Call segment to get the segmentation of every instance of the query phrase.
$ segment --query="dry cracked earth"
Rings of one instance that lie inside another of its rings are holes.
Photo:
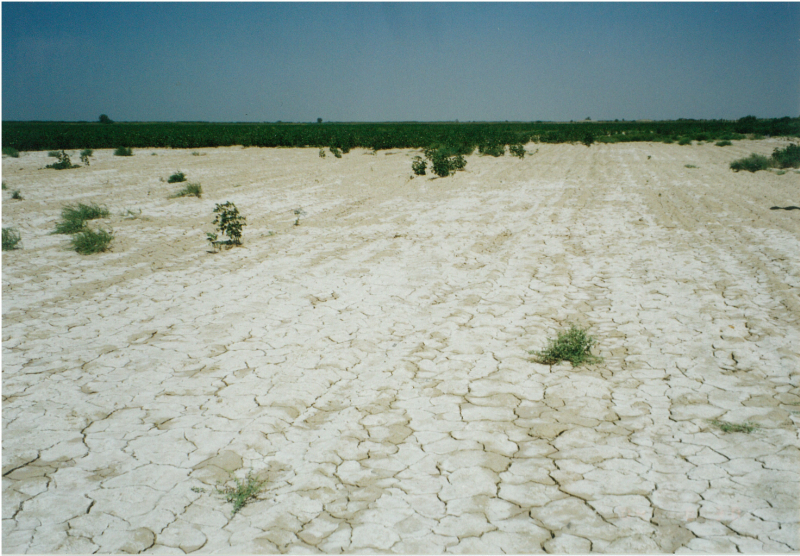
[[[46,152],[3,158],[3,224],[20,230],[23,249],[2,253],[3,551],[10,553],[589,553],[783,553],[800,551],[798,500],[800,496],[800,211],[773,209],[800,205],[798,173],[732,173],[727,164],[754,151],[766,155],[786,141],[764,139],[722,148],[709,144],[528,145],[526,159],[469,156],[466,171],[451,178],[410,177],[412,151],[352,152],[339,159],[318,157],[317,149],[138,150],[128,159],[97,150],[90,166],[66,171],[45,170]],[[50,234],[65,203],[105,203],[113,214],[97,224],[115,229],[111,252],[83,257],[68,249],[68,237]],[[586,328],[600,342],[593,352],[604,361],[584,366],[536,364],[530,356],[571,323]],[[247,217],[243,246],[213,254],[206,243],[215,204],[229,200]],[[265,483],[258,496],[236,513],[216,488],[248,475]],[[164,182],[177,169],[203,186],[203,198],[168,198],[179,186]],[[752,432],[725,432],[713,422],[758,425]],[[306,212],[294,226],[296,208]]]

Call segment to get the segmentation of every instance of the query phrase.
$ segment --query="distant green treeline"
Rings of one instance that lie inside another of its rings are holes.
[[[509,145],[532,142],[552,143],[593,142],[663,141],[667,142],[733,140],[756,136],[781,136],[800,137],[800,118],[759,119],[749,116],[734,121],[716,120],[634,121],[555,123],[536,122],[530,123],[302,123],[126,123],[2,122],[2,147],[26,151],[116,148],[122,146],[132,148],[196,148],[239,145],[257,147],[337,147],[345,151],[359,147],[377,150],[396,148],[422,148],[434,145],[447,145],[461,152],[470,152],[480,145]]]

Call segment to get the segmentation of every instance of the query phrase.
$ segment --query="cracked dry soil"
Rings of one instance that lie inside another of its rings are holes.
[[[2,254],[3,550],[10,553],[124,552],[173,553],[344,552],[348,553],[797,552],[798,538],[800,381],[800,212],[769,210],[799,203],[796,174],[730,172],[728,162],[754,152],[768,154],[785,140],[740,141],[728,148],[640,143],[608,145],[537,145],[538,153],[524,159],[469,156],[467,170],[447,179],[410,178],[412,151],[363,152],[319,159],[316,149],[206,148],[199,157],[182,150],[138,150],[128,159],[97,150],[91,166],[65,171],[44,170],[46,152],[3,159],[3,224],[20,229],[23,249]],[[112,252],[84,257],[66,249],[67,238],[50,234],[64,204],[78,202],[108,204],[115,237]],[[604,362],[579,367],[533,364],[527,351],[540,349],[570,322],[588,328]],[[211,254],[206,243],[214,205],[229,200],[247,217],[243,247]],[[213,492],[215,484],[251,472],[266,484],[258,497],[231,518],[231,506]],[[167,199],[176,187],[161,181],[178,169],[203,186],[203,198]],[[711,420],[758,424],[752,433],[723,433]],[[118,216],[129,209],[142,215],[134,220]],[[307,214],[294,226],[298,206]],[[24,201],[9,199],[20,188]]]

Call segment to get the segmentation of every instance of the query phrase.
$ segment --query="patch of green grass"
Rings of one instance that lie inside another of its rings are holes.
[[[769,169],[771,165],[770,161],[767,157],[753,153],[748,157],[736,160],[730,163],[730,169],[736,172],[743,170],[751,172],[755,172]]]
[[[779,170],[774,173],[777,175],[782,175],[786,174],[786,170]]]
[[[77,206],[71,205],[64,206],[61,213],[62,221],[57,223],[54,234],[73,234],[78,233],[84,230],[86,221],[100,218],[107,218],[110,214],[108,208],[92,203],[91,205],[79,204]]]
[[[59,170],[77,168],[80,166],[78,165],[73,165],[68,154],[62,150],[57,156],[59,160],[58,162],[45,166],[48,168]]]
[[[114,152],[115,157],[116,156],[133,156],[133,153],[131,148],[127,147],[118,147]]]
[[[252,473],[248,473],[244,480],[232,476],[233,485],[217,485],[216,489],[216,493],[222,495],[228,503],[232,503],[233,507],[231,515],[232,517],[249,502],[256,499],[266,481],[260,481],[253,476]]]
[[[17,249],[17,245],[21,240],[21,236],[15,228],[10,227],[8,228],[2,228],[2,251],[7,251]]]
[[[19,151],[16,149],[12,147],[6,147],[2,148],[2,154],[15,158],[19,158]]]
[[[593,363],[600,362],[602,359],[591,354],[590,349],[597,343],[595,339],[587,335],[585,330],[578,328],[573,325],[568,331],[558,333],[557,339],[550,341],[547,348],[538,352],[531,351],[530,353],[536,356],[536,361],[543,364],[551,365],[559,362],[563,360],[569,361],[576,366],[582,363]]]
[[[71,240],[71,244],[74,250],[80,254],[86,255],[101,252],[108,250],[110,244],[113,239],[113,233],[102,229],[94,230],[87,228],[75,234]]]
[[[176,198],[190,196],[195,196],[200,198],[202,194],[202,188],[200,184],[196,183],[189,183],[181,190],[170,196],[170,198]]]
[[[168,178],[168,183],[178,183],[186,181],[186,177],[184,173],[179,171],[175,171],[177,172],[173,174]]]
[[[729,140],[722,140],[715,143],[715,145],[719,147],[730,146],[732,145],[732,142]]]
[[[23,196],[22,198],[21,193],[19,190],[14,190],[12,193],[11,198],[15,200],[23,200]]]
[[[758,428],[758,425],[753,423],[747,422],[740,424],[736,424],[724,421],[716,420],[712,420],[711,423],[717,427],[725,433],[734,432],[750,433],[751,432]]]
[[[696,165],[688,164],[684,167],[691,169],[697,169],[698,167]]]

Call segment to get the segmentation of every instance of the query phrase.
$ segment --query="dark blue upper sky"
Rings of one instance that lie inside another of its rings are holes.
[[[800,116],[800,3],[92,3],[2,3],[2,120],[96,120],[101,112],[118,121],[316,121],[489,120],[645,119],[771,117]]]

